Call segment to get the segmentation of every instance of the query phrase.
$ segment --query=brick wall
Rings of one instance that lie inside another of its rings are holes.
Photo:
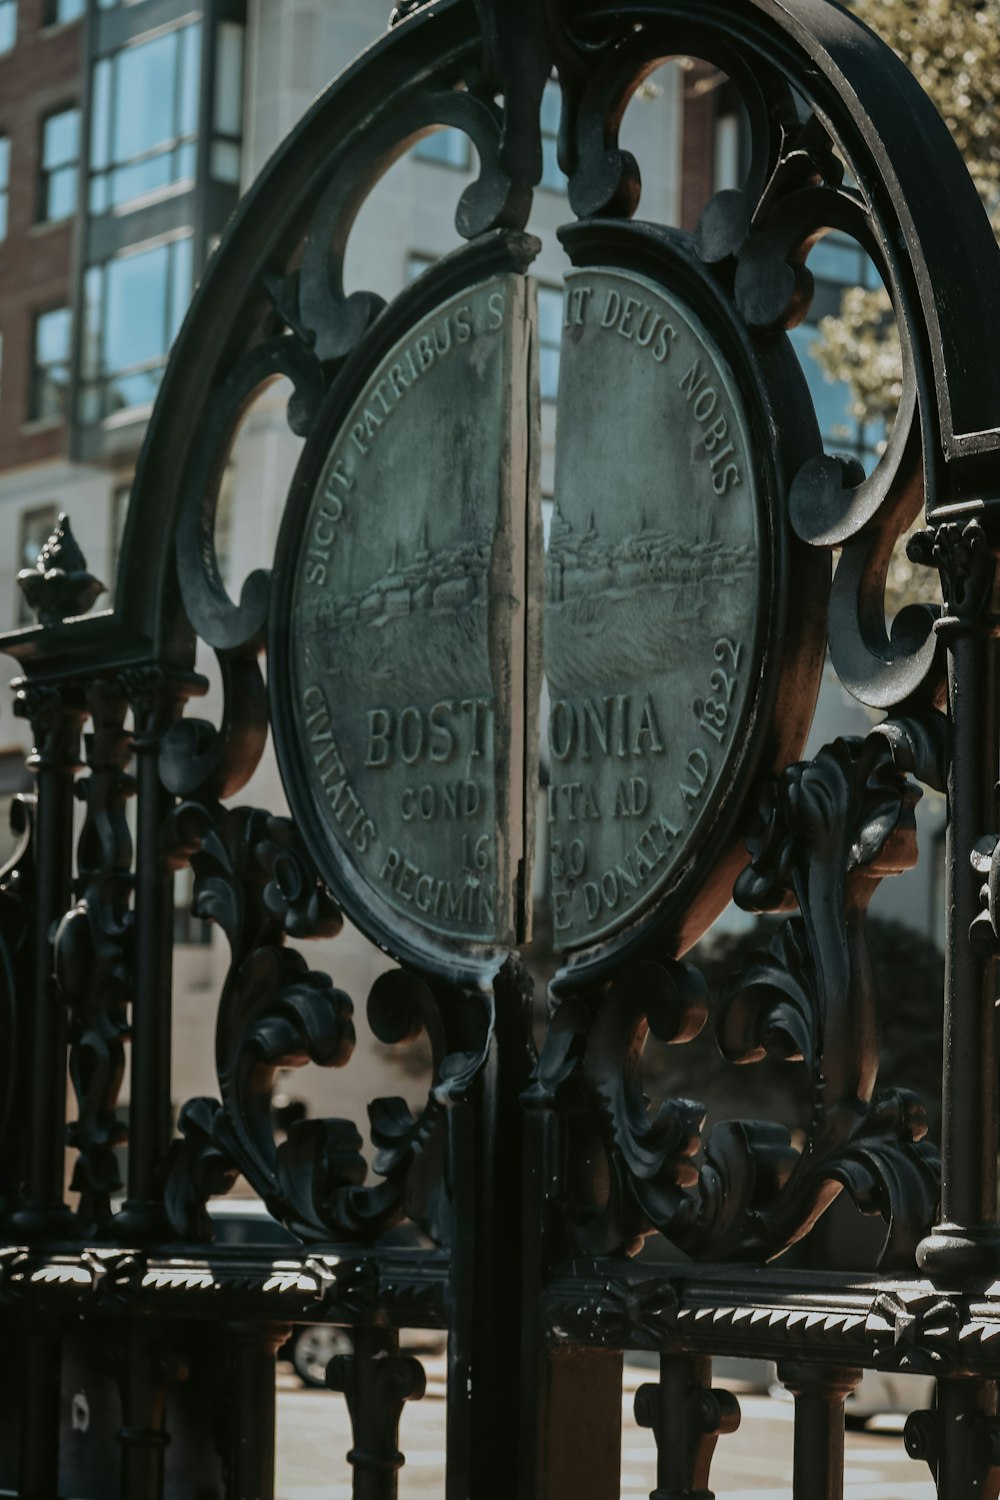
[[[0,331],[3,337],[3,363],[0,378],[0,471],[59,457],[67,450],[67,428],[62,422],[30,423],[28,417],[35,313],[69,304],[75,219],[51,225],[37,223],[42,120],[52,112],[80,101],[83,82],[83,20],[61,26],[46,26],[49,0],[18,0],[18,39],[13,50],[0,58],[0,133],[10,138],[10,186],[7,237],[0,245]]]
[[[683,126],[681,160],[680,227],[692,232],[713,190],[714,166],[716,91],[706,85],[717,72],[710,64],[695,60],[684,73],[683,100]]]

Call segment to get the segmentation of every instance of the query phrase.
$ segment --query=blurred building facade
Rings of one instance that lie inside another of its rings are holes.
[[[390,6],[354,0],[0,0],[0,559],[0,616],[6,629],[29,620],[14,579],[18,568],[32,565],[60,510],[67,512],[92,572],[109,586],[96,608],[109,607],[135,460],[170,347],[198,278],[240,194],[319,91],[385,28]],[[643,215],[691,229],[713,189],[737,184],[744,144],[738,105],[723,79],[706,67],[672,62],[659,69],[627,112],[622,139],[643,165]],[[346,282],[390,297],[432,260],[455,246],[454,207],[473,167],[466,138],[446,130],[426,137],[394,167],[363,211],[351,242]],[[282,389],[273,387],[250,411],[227,474],[219,538],[232,588],[254,567],[269,562],[299,445],[286,427]],[[189,912],[190,884],[178,878],[174,1101],[216,1092],[211,1039],[215,1005],[226,967],[225,943]],[[358,934],[347,931],[330,950],[309,952],[356,1001],[360,1045],[353,1063],[335,1076],[304,1069],[291,1086],[316,1110],[361,1119],[372,1094],[418,1087],[404,1075],[387,1086],[364,1028],[364,997],[386,960]],[[552,84],[544,103],[545,169],[531,225],[544,241],[538,264],[544,453],[543,492],[551,494],[563,259],[554,231],[569,216],[555,154],[559,94]],[[833,446],[871,460],[881,437],[849,416],[845,391],[814,380],[820,417]],[[23,765],[27,730],[0,696],[0,842],[9,799],[28,784]],[[836,309],[841,285],[866,279],[860,253],[832,240],[818,248],[820,284],[813,318]],[[884,898],[925,930],[933,920],[933,892],[926,880]],[[240,801],[283,811],[283,795],[270,751]],[[808,365],[813,323],[795,332],[796,348]],[[211,716],[215,691],[198,715]],[[211,659],[198,663],[212,680]]]

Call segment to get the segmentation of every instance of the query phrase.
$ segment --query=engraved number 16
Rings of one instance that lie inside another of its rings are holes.
[[[486,871],[490,865],[490,837],[485,835],[480,837],[473,843],[470,834],[464,834],[462,840],[463,868],[468,871]]]

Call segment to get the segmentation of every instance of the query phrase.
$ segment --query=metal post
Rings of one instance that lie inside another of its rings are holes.
[[[228,1500],[273,1500],[275,1475],[275,1359],[277,1351],[290,1335],[288,1326],[234,1324],[230,1326],[233,1359],[234,1397],[230,1405],[229,1465],[227,1494]]]
[[[398,1473],[405,1460],[398,1448],[398,1427],[405,1401],[423,1397],[425,1386],[424,1370],[416,1359],[400,1356],[398,1334],[392,1330],[369,1328],[355,1330],[353,1355],[334,1358],[326,1374],[329,1387],[344,1394],[350,1413],[354,1442],[347,1456],[353,1470],[353,1500],[396,1500],[398,1492]],[[257,1500],[252,1496],[239,1496],[236,1500]]]
[[[177,712],[182,698],[163,671],[126,674],[125,685],[130,697],[134,718],[133,747],[136,755],[137,827],[135,921],[135,989],[132,1007],[128,1198],[115,1224],[119,1234],[146,1240],[162,1226],[162,1211],[156,1184],[171,1132],[172,913],[173,909],[172,875],[162,852],[162,828],[174,800],[160,783],[157,757],[162,734]]]
[[[996,782],[998,767],[997,650],[990,611],[995,577],[995,556],[980,523],[972,521],[963,528],[950,523],[929,534],[940,571],[946,611],[937,626],[948,647],[949,701],[953,738],[948,780],[947,919],[942,1098],[941,1222],[917,1250],[921,1268],[945,1280],[995,1273],[1000,1257],[997,1212],[997,1035],[995,960],[973,948],[969,932],[981,909],[981,878],[973,868],[973,851],[986,834],[996,830]]]
[[[24,1350],[18,1495],[20,1500],[58,1500],[62,1335],[57,1319],[35,1313],[28,1322]]]
[[[842,1500],[844,1472],[845,1399],[861,1379],[861,1370],[856,1368],[825,1368],[818,1365],[780,1362],[777,1376],[795,1397],[795,1417],[793,1491],[796,1500]]]

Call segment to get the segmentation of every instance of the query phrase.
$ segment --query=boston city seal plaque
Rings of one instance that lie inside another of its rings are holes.
[[[533,288],[523,275],[499,273],[446,298],[410,323],[335,403],[299,470],[297,519],[280,543],[279,628],[288,629],[279,671],[275,720],[290,803],[320,868],[354,920],[392,951],[437,958],[501,949],[524,939],[534,801],[524,790],[535,781],[540,652],[531,648],[530,594],[540,617],[541,553],[534,430],[537,419]]]

